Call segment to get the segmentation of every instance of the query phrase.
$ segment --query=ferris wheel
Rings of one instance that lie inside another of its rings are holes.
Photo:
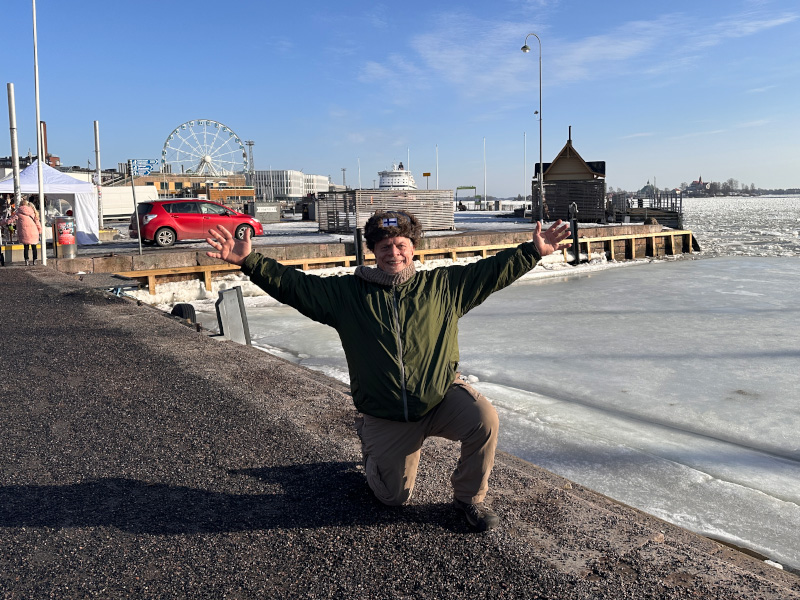
[[[225,176],[247,171],[248,165],[247,153],[242,141],[230,128],[219,122],[207,119],[199,119],[185,122],[172,131],[165,142],[162,151],[162,170],[174,173],[187,173],[211,176]]]

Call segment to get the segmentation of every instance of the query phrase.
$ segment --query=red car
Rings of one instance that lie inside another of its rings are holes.
[[[135,239],[139,237],[139,230],[142,230],[142,241],[146,243],[152,242],[162,247],[172,246],[176,241],[204,239],[208,237],[207,230],[221,224],[239,239],[244,239],[245,231],[249,228],[251,238],[258,235],[263,235],[262,225],[257,219],[235,211],[215,202],[198,199],[173,199],[138,203],[138,221],[135,213],[131,215],[129,230],[130,237]]]

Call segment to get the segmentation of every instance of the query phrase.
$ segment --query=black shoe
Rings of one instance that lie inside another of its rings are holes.
[[[454,507],[463,512],[468,522],[471,526],[479,531],[485,531],[496,527],[499,523],[499,518],[496,513],[489,508],[483,503],[472,504],[462,502],[454,498]]]

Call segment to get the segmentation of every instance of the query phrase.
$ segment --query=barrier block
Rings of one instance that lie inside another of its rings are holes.
[[[91,272],[98,273],[113,273],[121,271],[128,271],[133,270],[133,255],[113,255],[115,256],[99,257],[95,257],[92,259],[93,267]]]
[[[94,263],[92,258],[79,258],[65,259],[49,259],[48,264],[50,266],[50,262],[54,262],[57,270],[64,273],[74,274],[75,273],[94,273]],[[131,264],[129,260],[127,264]]]

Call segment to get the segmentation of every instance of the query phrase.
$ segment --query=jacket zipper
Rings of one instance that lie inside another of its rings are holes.
[[[401,394],[403,403],[404,415],[406,422],[409,422],[407,395],[406,386],[405,371],[403,355],[403,349],[401,337],[399,317],[399,310],[397,292],[396,286],[392,286],[392,295],[394,315],[396,338],[398,350],[398,358],[400,366]]]

